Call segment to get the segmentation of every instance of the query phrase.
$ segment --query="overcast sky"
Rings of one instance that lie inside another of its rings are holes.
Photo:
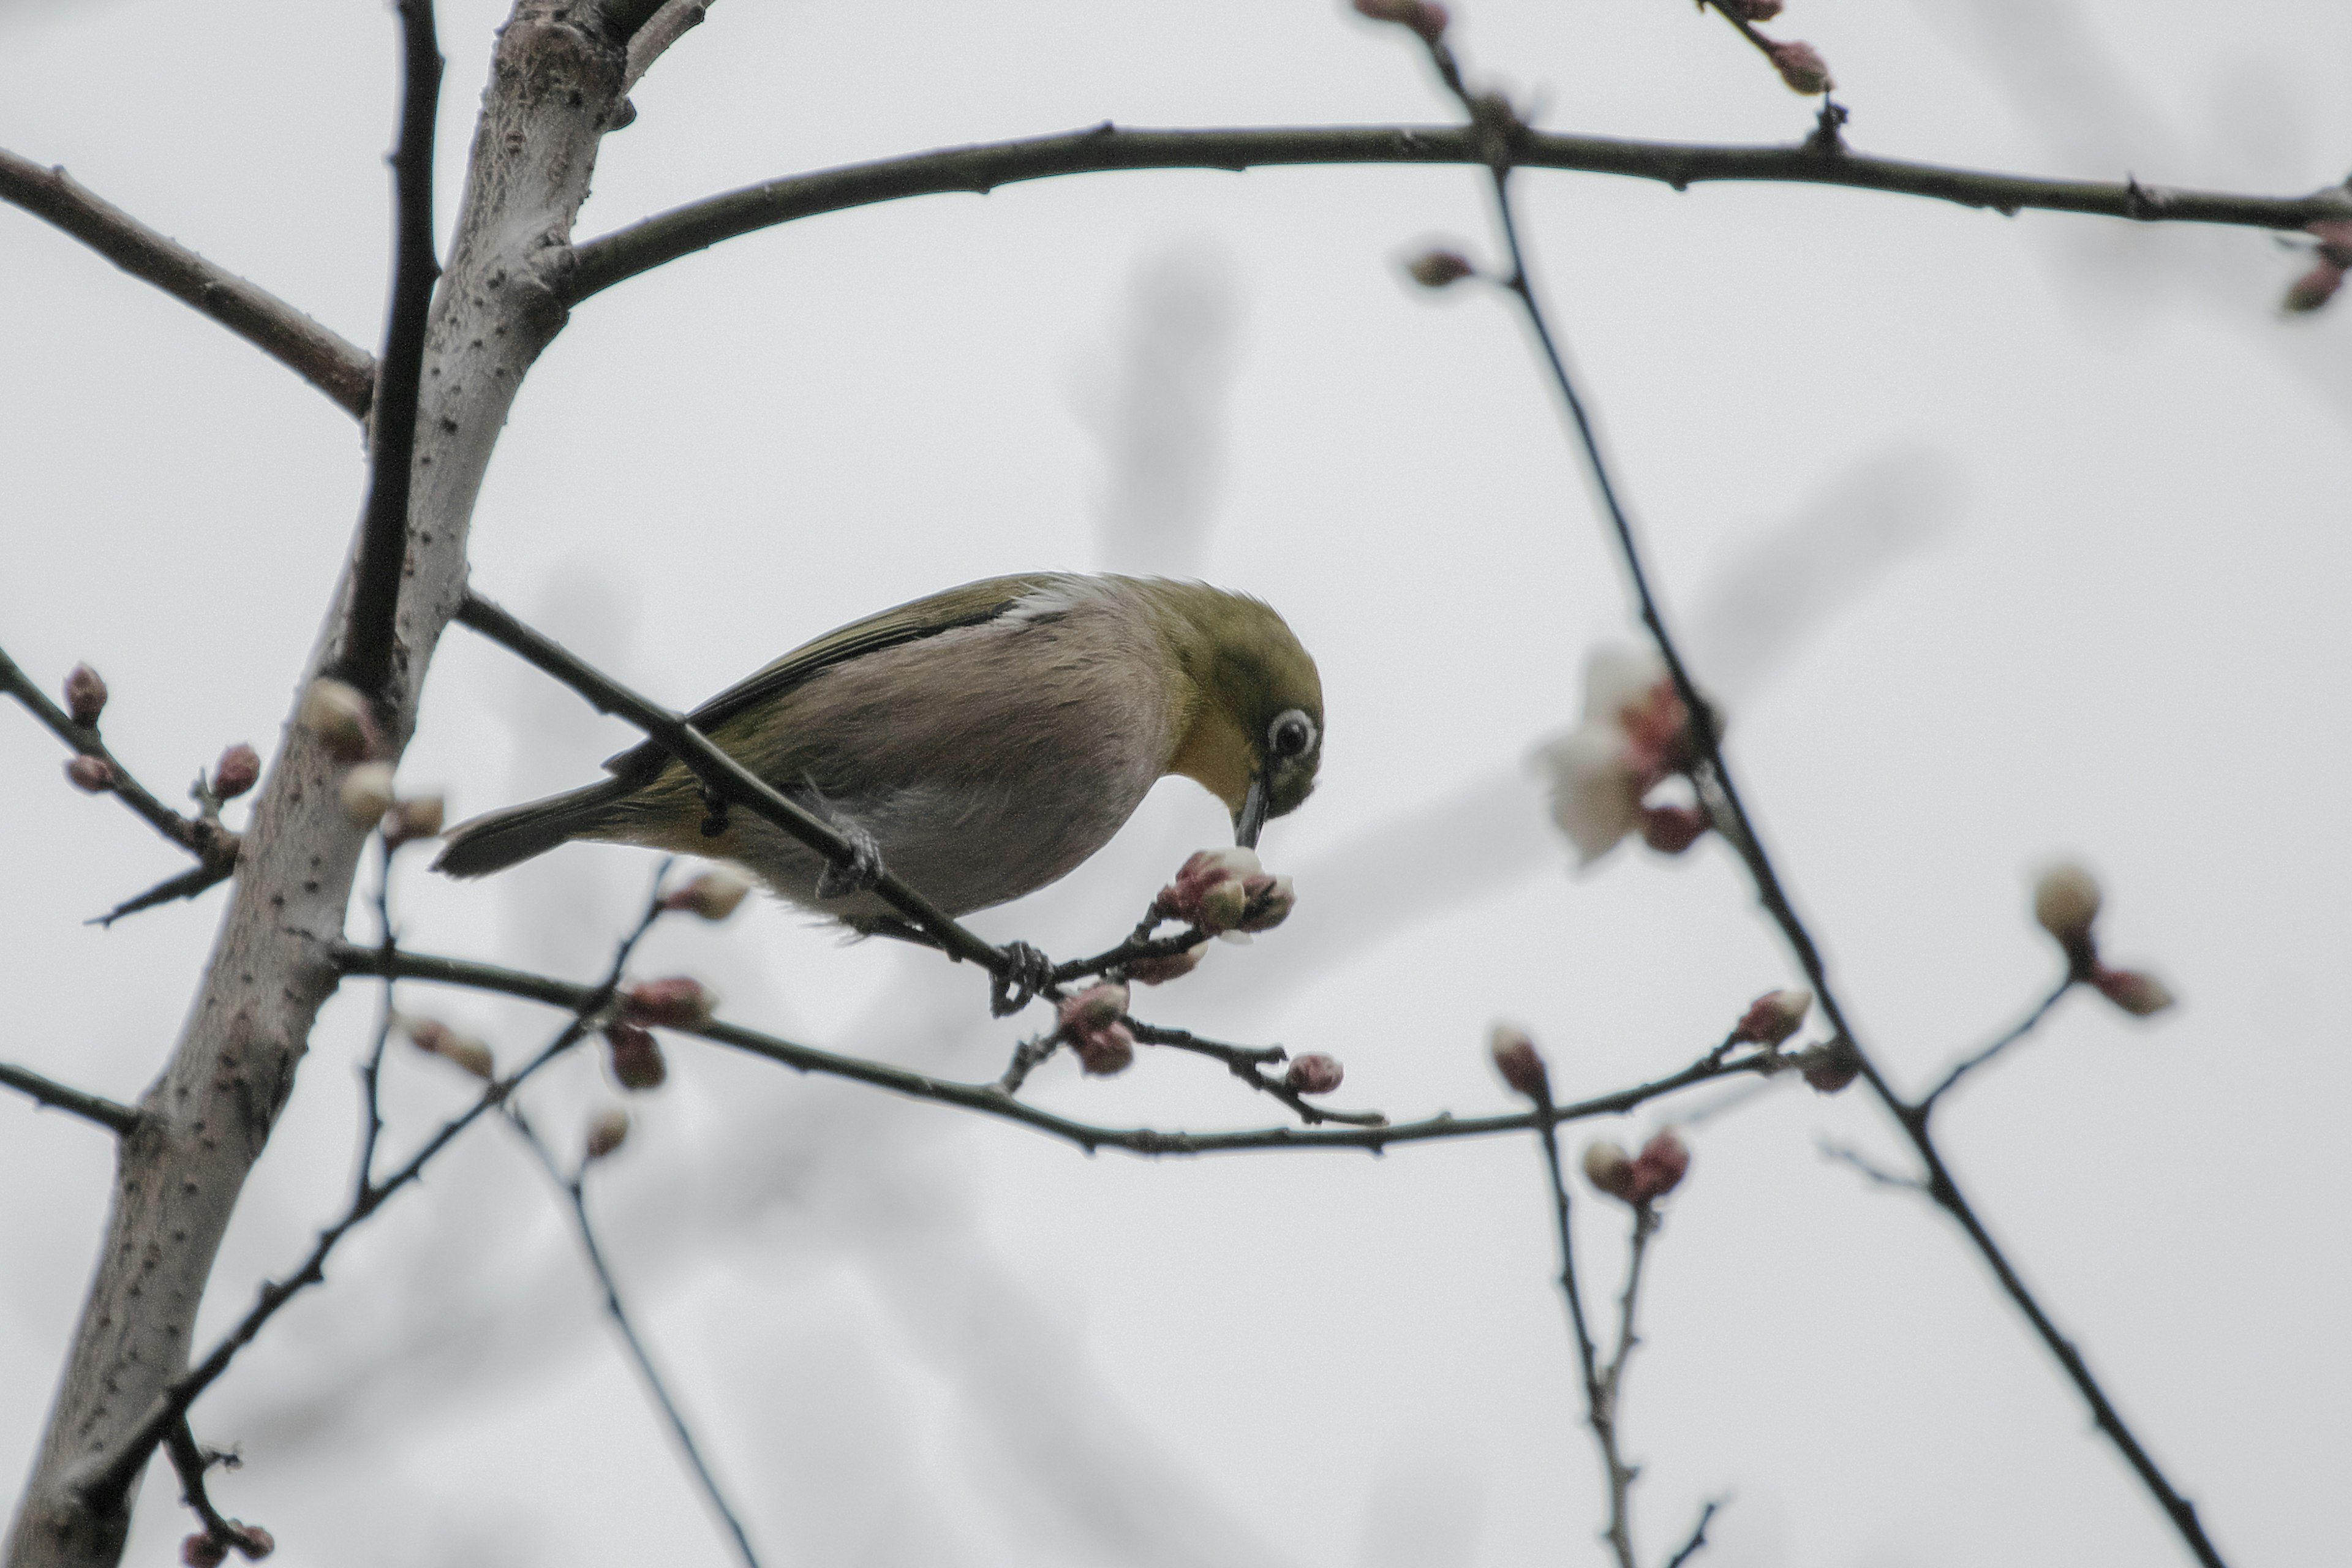
[[[2352,1470],[2341,1002],[2352,831],[2337,805],[2346,727],[2352,305],[2284,321],[2274,301],[2301,265],[2260,232],[1990,214],[1832,189],[1661,187],[1561,173],[1524,177],[1532,248],[1588,382],[1671,605],[1732,710],[1731,750],[1870,1045],[1899,1082],[1928,1080],[2027,1008],[2058,972],[2024,910],[2034,868],[2078,855],[2101,874],[2112,956],[2157,969],[2184,999],[2141,1025],[2078,996],[1941,1122],[1962,1179],[2233,1563],[2311,1561]],[[643,691],[689,706],[786,647],[876,607],[966,579],[1040,566],[1192,572],[1271,600],[1321,665],[1329,731],[1322,788],[1266,835],[1300,889],[1292,921],[1150,997],[1149,1016],[1343,1058],[1340,1100],[1402,1117],[1505,1109],[1483,1039],[1498,1016],[1523,1021],[1565,1097],[1682,1066],[1793,967],[1719,845],[1669,862],[1629,847],[1580,876],[1546,823],[1526,759],[1574,719],[1587,650],[1630,636],[1621,577],[1521,327],[1500,300],[1404,284],[1396,259],[1433,236],[1491,255],[1474,170],[1292,170],[1090,176],[840,214],[721,245],[584,303],[531,375],[492,464],[475,523],[474,580]],[[1577,1401],[1540,1168],[1526,1142],[1149,1164],[678,1041],[630,1147],[591,1184],[610,1253],[769,1563],[1353,1567],[1595,1561],[1601,1485]],[[1705,1093],[1580,1130],[1633,1140],[1687,1121],[1692,1174],[1666,1210],[1625,1398],[1644,1556],[1659,1562],[1685,1534],[1701,1498],[1731,1497],[1705,1559],[1732,1568],[2182,1560],[2166,1525],[1958,1236],[1922,1203],[1867,1186],[1817,1146],[1824,1138],[1900,1162],[1884,1118],[1857,1092],[1823,1100],[1801,1086],[1725,1107]],[[0,647],[46,681],[86,658],[106,674],[111,743],[167,799],[226,742],[271,748],[346,547],[364,472],[352,423],[244,343],[24,214],[0,209]],[[362,1236],[197,1408],[197,1431],[248,1463],[215,1489],[289,1563],[718,1563],[730,1560],[601,1320],[552,1194],[512,1139],[486,1126]],[[640,117],[604,144],[584,236],[721,188],[835,163],[1107,119],[1125,124],[1430,121],[1447,110],[1402,37],[1329,3],[877,6],[728,1],[635,94]],[[373,347],[381,333],[395,29],[374,0],[0,4],[0,147],[59,164],[102,195]],[[1800,0],[1780,25],[1827,56],[1869,152],[2043,174],[2299,194],[2352,167],[2352,11],[2326,1]],[[0,813],[13,826],[0,972],[14,1002],[0,1056],[135,1099],[169,1049],[220,916],[221,892],[109,930],[82,919],[179,868],[114,804],[68,790],[54,740],[19,712],[0,713]],[[1793,140],[1809,113],[1718,21],[1668,0],[1465,0],[1456,39],[1541,125],[1689,141]],[[1022,1030],[985,1018],[971,973],[885,945],[845,946],[774,905],[719,928],[661,929],[643,973],[690,971],[743,1023],[971,1079],[993,1076]],[[61,1116],[0,1102],[0,1476],[27,1470],[100,1238],[110,1189],[105,1136]],[[404,785],[444,788],[460,816],[591,778],[631,738],[461,629],[443,644]],[[352,1068],[378,996],[353,986],[327,1014],[225,1248],[197,1337],[208,1343],[339,1208],[354,1144]],[[455,886],[409,868],[394,889],[407,940],[573,978],[596,973],[651,874],[621,849],[570,848],[496,881]],[[1182,854],[1223,837],[1223,811],[1171,781],[1107,853],[1061,884],[974,923],[1070,953],[1121,934]],[[1037,1100],[1094,1121],[1254,1127],[1270,1118],[1213,1064],[1148,1053],[1125,1077],[1082,1082],[1066,1061],[1040,1073]],[[446,0],[439,229],[446,237],[500,6]],[[404,994],[518,1058],[560,1020],[472,995]],[[395,1059],[387,1100],[395,1149],[463,1102],[440,1064]],[[1580,1240],[1596,1312],[1613,1301],[1623,1214],[1585,1202]],[[150,1476],[129,1561],[161,1563],[188,1526],[169,1477]],[[584,1057],[532,1103],[552,1128],[614,1093]]]

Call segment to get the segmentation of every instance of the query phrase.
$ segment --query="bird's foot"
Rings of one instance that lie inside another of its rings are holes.
[[[707,838],[715,838],[723,836],[729,828],[729,803],[726,797],[706,784],[700,792],[707,812],[699,826],[701,836]]]
[[[820,899],[830,900],[871,890],[885,874],[879,842],[867,829],[840,813],[827,813],[831,825],[849,842],[853,855],[845,865],[828,864],[818,879],[815,890]]]
[[[1040,950],[1022,941],[1008,942],[1001,950],[1009,961],[1005,971],[992,977],[991,1016],[1003,1017],[1016,1013],[1052,984],[1054,967],[1050,959]]]

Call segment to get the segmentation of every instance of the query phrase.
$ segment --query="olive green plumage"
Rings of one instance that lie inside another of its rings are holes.
[[[1160,777],[1177,773],[1199,781],[1227,805],[1242,836],[1254,838],[1257,817],[1293,811],[1311,791],[1319,760],[1324,710],[1316,665],[1277,615],[1262,602],[1195,583],[1040,573],[969,584],[866,617],[799,647],[696,710],[691,721],[763,780],[877,848],[883,864],[953,914],[1001,903],[1058,879],[1107,843]],[[709,809],[691,773],[650,742],[609,760],[609,780],[481,817],[453,830],[436,867],[460,878],[488,874],[579,837],[740,860],[785,898],[862,927],[887,912],[872,892],[826,884],[823,859],[748,810],[729,811],[723,833],[705,836]]]

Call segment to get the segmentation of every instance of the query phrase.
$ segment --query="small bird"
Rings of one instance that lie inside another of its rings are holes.
[[[975,582],[881,612],[805,644],[700,707],[688,720],[760,778],[831,824],[860,848],[857,870],[849,875],[749,810],[715,811],[688,769],[650,741],[608,759],[609,780],[477,818],[452,830],[436,868],[464,879],[498,871],[576,838],[619,842],[739,861],[782,896],[864,931],[896,930],[890,908],[870,889],[884,865],[953,916],[1002,903],[1058,880],[1109,841],[1162,775],[1188,775],[1226,804],[1240,844],[1254,846],[1265,820],[1297,809],[1315,786],[1323,733],[1323,699],[1316,665],[1277,614],[1262,601],[1192,582],[1039,573]]]

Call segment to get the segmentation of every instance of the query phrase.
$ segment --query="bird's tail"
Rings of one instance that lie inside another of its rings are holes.
[[[487,814],[449,831],[433,868],[457,878],[471,879],[503,870],[576,837],[592,837],[614,819],[622,804],[638,786],[639,781],[614,778],[546,799]]]

